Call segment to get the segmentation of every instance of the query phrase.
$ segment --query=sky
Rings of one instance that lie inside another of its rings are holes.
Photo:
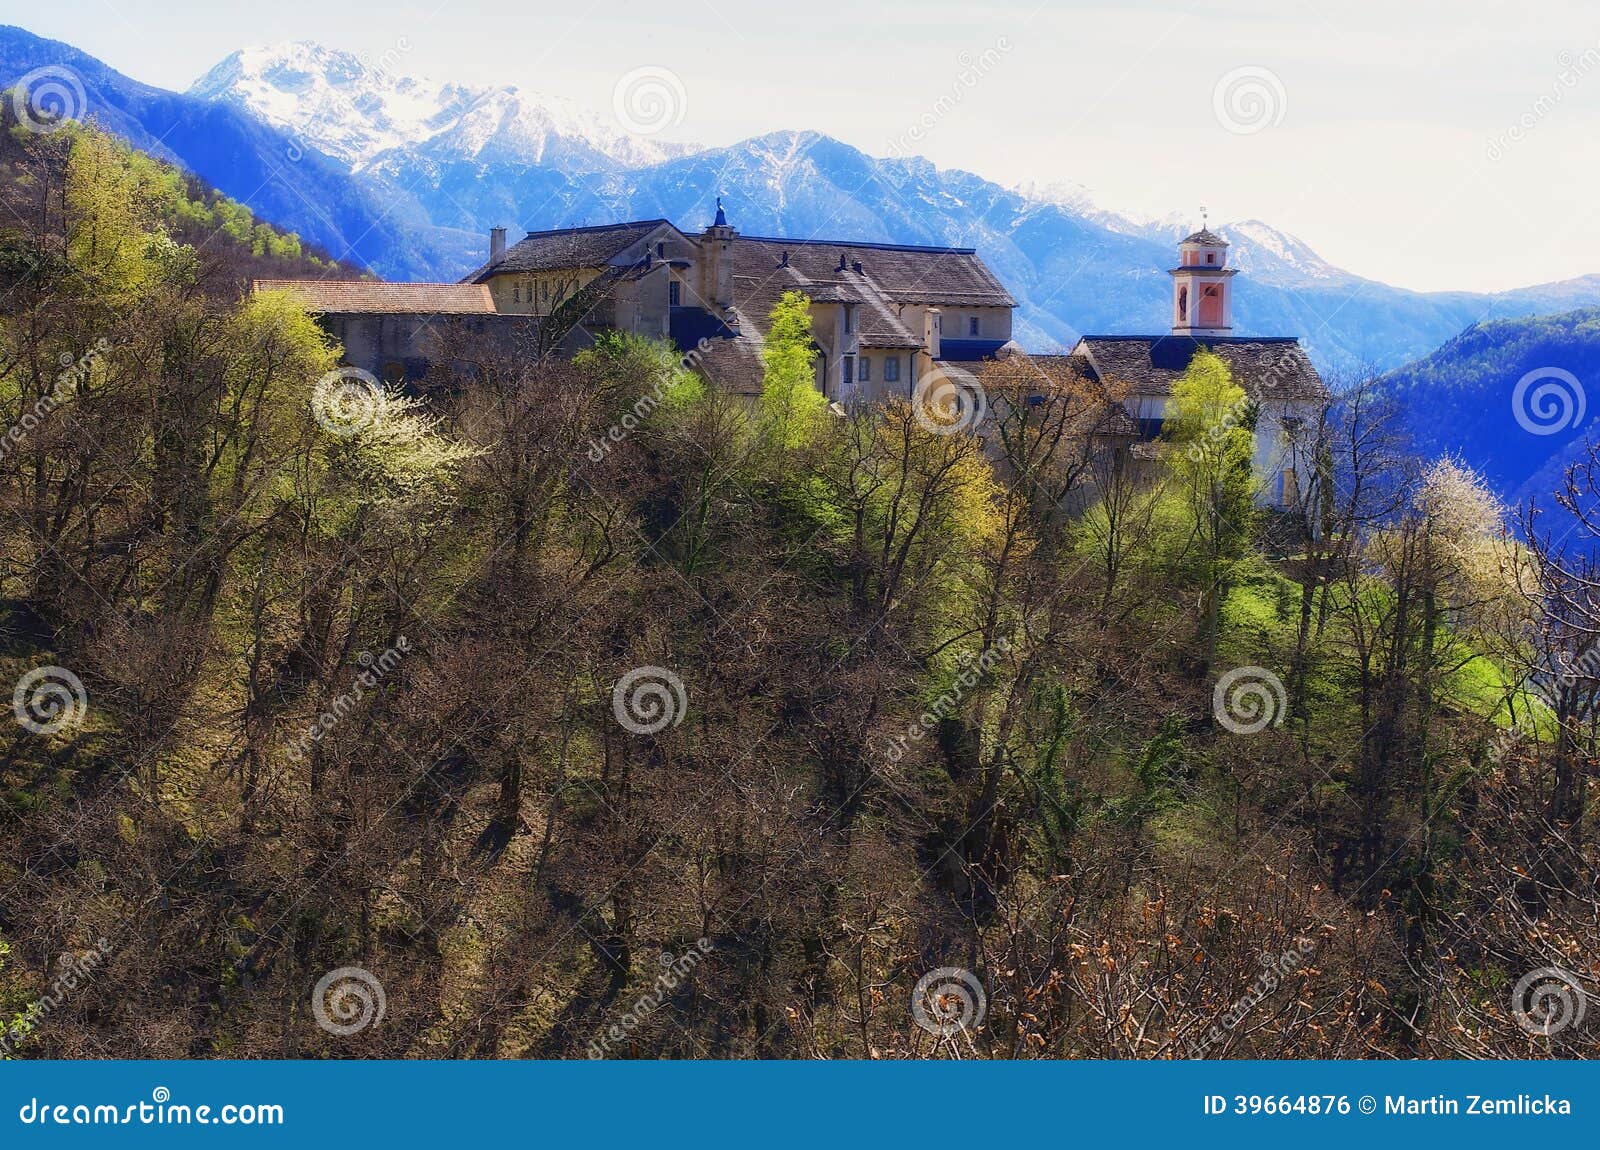
[[[424,0],[420,3],[285,0],[245,5],[227,0],[55,0],[46,5],[0,0],[0,20],[70,43],[142,82],[182,90],[234,48],[299,38],[393,60],[407,73],[478,83],[508,84],[570,97],[610,116],[619,79],[639,68],[670,68],[680,91],[682,119],[660,137],[717,146],[778,129],[815,129],[876,155],[914,153],[1001,183],[1082,184],[1102,207],[1157,216],[1209,207],[1212,222],[1258,218],[1299,237],[1332,263],[1367,277],[1421,290],[1500,290],[1600,271],[1600,6],[1592,0],[1316,0],[994,4],[869,0],[789,2],[586,0]]]

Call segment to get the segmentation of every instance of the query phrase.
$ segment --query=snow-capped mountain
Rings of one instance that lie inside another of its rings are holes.
[[[359,172],[386,162],[396,167],[395,153],[424,153],[438,160],[465,160],[492,163],[514,160],[525,165],[555,162],[600,170],[634,167],[659,162],[686,150],[625,132],[618,125],[568,99],[509,87],[471,86],[400,74],[398,53],[376,62],[310,41],[293,41],[233,52],[191,86],[189,95],[240,107]]]
[[[1173,242],[1199,222],[1182,212],[1154,221],[1103,208],[1081,185],[1011,188],[919,158],[880,159],[816,132],[776,131],[722,148],[692,149],[628,136],[609,116],[513,89],[428,82],[347,54],[305,42],[234,53],[182,96],[141,85],[72,47],[0,25],[0,88],[41,65],[67,66],[82,79],[96,120],[147,151],[184,166],[276,223],[392,279],[452,279],[483,261],[489,226],[545,228],[664,216],[693,231],[708,223],[719,194],[744,233],[974,246],[1018,299],[1016,337],[1032,349],[1068,346],[1083,332],[1161,331],[1167,322]],[[1411,292],[1341,272],[1294,238],[1256,220],[1213,226],[1234,242],[1230,260],[1244,271],[1235,304],[1240,333],[1299,334],[1321,367],[1394,366],[1426,353],[1480,318],[1560,311],[1600,304],[1600,275],[1497,294]]]
[[[1260,281],[1285,286],[1330,286],[1356,282],[1359,278],[1327,262],[1303,241],[1255,218],[1214,225],[1212,229],[1224,235],[1230,242],[1229,263]],[[1155,218],[1101,206],[1087,187],[1071,182],[1038,183],[1026,182],[1014,186],[1017,193],[1032,201],[1057,205],[1123,235],[1136,236],[1171,245],[1200,226],[1192,216],[1177,210]]]

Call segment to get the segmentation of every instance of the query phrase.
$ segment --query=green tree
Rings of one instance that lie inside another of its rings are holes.
[[[1200,629],[1204,670],[1208,671],[1215,656],[1220,605],[1225,600],[1237,568],[1249,548],[1255,524],[1258,485],[1253,473],[1254,435],[1257,411],[1242,388],[1235,383],[1226,364],[1211,352],[1200,351],[1172,390],[1163,432],[1172,448],[1166,459],[1186,515],[1189,534],[1187,546],[1198,558],[1202,590]]]
[[[814,364],[816,351],[813,341],[809,301],[802,293],[785,292],[770,314],[771,324],[763,349],[764,377],[760,409],[762,429],[769,442],[787,451],[811,442],[827,410],[827,399],[815,386]]]

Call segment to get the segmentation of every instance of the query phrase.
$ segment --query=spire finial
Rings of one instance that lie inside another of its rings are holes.
[[[1202,215],[1202,230],[1206,230],[1208,226],[1208,208],[1202,204],[1200,208]]]

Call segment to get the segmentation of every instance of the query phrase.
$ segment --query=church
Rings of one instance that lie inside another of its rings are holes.
[[[291,292],[343,346],[345,361],[395,385],[421,386],[463,343],[517,354],[570,356],[608,329],[671,341],[707,380],[741,397],[760,395],[763,345],[771,309],[787,291],[803,293],[811,304],[818,390],[845,405],[899,395],[944,379],[979,388],[986,365],[1020,350],[1011,340],[1015,299],[972,248],[742,235],[730,222],[719,199],[713,222],[695,234],[662,219],[537,231],[508,246],[504,227],[490,230],[486,262],[455,284],[322,280],[257,280],[253,289]],[[1204,227],[1181,241],[1172,279],[1172,330],[1156,335],[1084,335],[1066,355],[1030,357],[1045,373],[1063,369],[1118,390],[1137,438],[1156,438],[1171,389],[1201,347],[1221,357],[1259,410],[1256,464],[1268,503],[1291,502],[1297,491],[1293,436],[1328,394],[1297,338],[1233,335],[1234,269],[1227,266],[1227,241]]]
[[[1065,358],[1063,366],[1091,380],[1116,387],[1142,441],[1158,437],[1172,389],[1201,348],[1218,356],[1257,409],[1254,469],[1263,486],[1262,500],[1269,505],[1291,505],[1299,496],[1299,481],[1309,463],[1297,451],[1298,432],[1314,421],[1330,393],[1296,336],[1234,335],[1232,291],[1237,270],[1227,266],[1227,241],[1204,226],[1179,242],[1178,265],[1168,270],[1172,281],[1172,327],[1167,333],[1147,335],[1084,335],[1066,357],[1032,357],[1039,363]]]

